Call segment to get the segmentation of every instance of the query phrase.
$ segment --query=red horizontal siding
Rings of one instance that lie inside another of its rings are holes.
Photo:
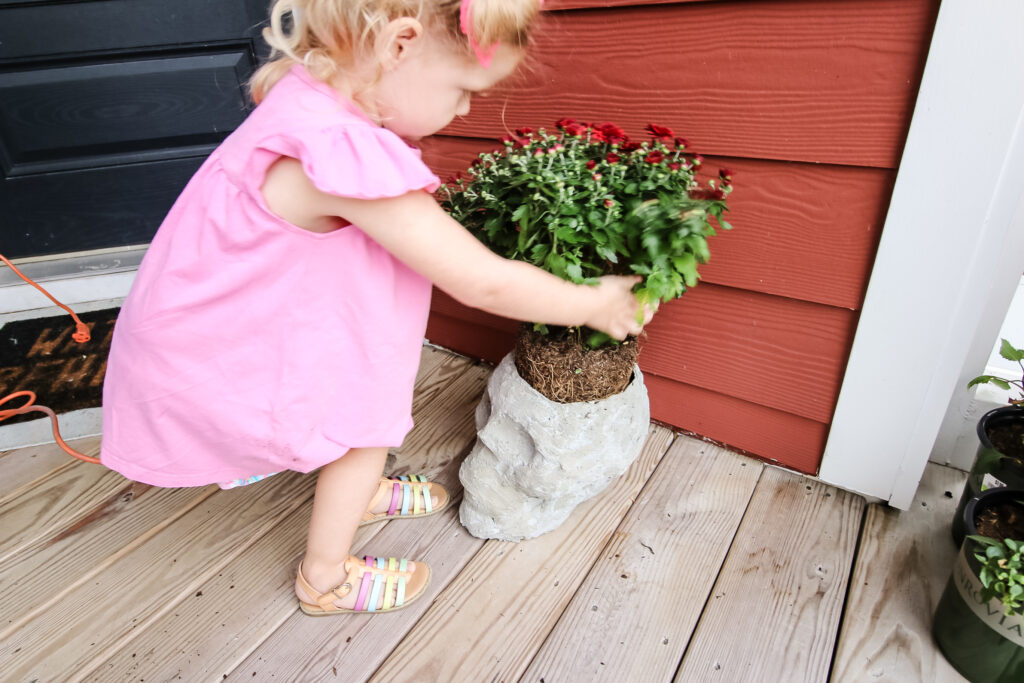
[[[713,175],[720,166],[736,170],[736,190],[730,197],[729,221],[737,228],[710,240],[712,260],[700,270],[705,282],[851,309],[859,308],[881,230],[894,176],[890,170],[727,158],[709,157],[705,164]],[[495,149],[497,141],[439,136],[423,143],[424,159],[443,179],[465,170],[478,153]]]
[[[844,0],[840,2],[808,2],[804,0],[764,0],[756,2],[705,2],[548,13],[537,35],[529,69],[503,90],[476,103],[472,115],[448,128],[447,132],[468,137],[493,137],[509,122],[540,122],[563,116],[615,121],[636,135],[651,120],[674,128],[705,154],[895,168],[898,163],[924,61],[921,45],[926,45],[938,4],[932,0]]]
[[[520,126],[549,126],[558,117],[617,122],[638,138],[649,121],[671,126],[707,158],[710,173],[724,165],[736,170],[736,190],[730,198],[732,231],[711,240],[712,261],[702,269],[703,284],[663,308],[649,328],[639,363],[646,373],[653,418],[804,472],[815,473],[824,446],[891,191],[939,0],[740,0],[662,4],[657,0],[551,0],[525,75],[493,95],[474,103],[473,113],[424,145],[424,158],[443,178],[466,168],[478,152],[494,148],[499,137]],[[437,292],[427,338],[439,344],[495,363],[512,348],[516,322],[468,309]]]
[[[652,419],[678,427],[696,434],[708,436],[714,440],[808,474],[816,473],[828,434],[828,425],[713,392],[672,381],[648,372],[644,376],[650,399]]]
[[[663,377],[824,423],[831,419],[857,316],[851,311],[703,284],[664,306],[647,329],[648,335],[641,346],[640,366]],[[470,339],[469,327],[460,329],[449,322],[447,328],[428,328],[428,338],[439,345],[495,362],[511,348],[516,322],[464,307],[446,294],[435,290],[434,312],[448,319],[486,328],[487,334],[480,339]],[[466,336],[430,336],[460,330],[466,331]]]
[[[661,377],[645,367],[645,381],[650,397],[652,419],[704,436],[806,473],[815,473],[827,437],[828,425],[729,396]],[[430,320],[427,336],[430,341],[446,348],[454,348],[467,355],[496,363],[512,348],[516,323],[492,316],[488,322],[497,326],[468,321],[435,311]]]

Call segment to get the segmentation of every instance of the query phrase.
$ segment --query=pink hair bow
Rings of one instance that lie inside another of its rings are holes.
[[[480,64],[485,68],[489,67],[494,54],[501,43],[496,43],[490,46],[481,46],[472,35],[470,15],[470,10],[473,0],[462,0],[460,7],[460,27],[462,31],[469,39],[470,44]]]
[[[493,57],[500,43],[499,41],[489,46],[481,46],[472,35],[470,13],[472,4],[474,0],[462,0],[460,6],[460,27],[462,31],[468,38],[471,46],[480,64],[485,68],[489,67]],[[545,0],[539,0],[539,6],[543,6]]]

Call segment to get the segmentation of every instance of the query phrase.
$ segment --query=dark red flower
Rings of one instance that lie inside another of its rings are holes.
[[[719,170],[719,177],[722,181],[722,182],[727,184],[731,183],[734,172],[730,169],[724,168]]]
[[[673,171],[677,171],[681,168],[681,164],[677,162],[673,162],[668,164],[668,168]]]
[[[566,125],[564,129],[565,134],[570,136],[577,137],[581,137],[587,131],[586,127],[578,123],[571,123]]]
[[[610,208],[614,207],[615,203],[612,199],[605,199],[604,201],[604,205],[606,208]]]
[[[671,140],[674,138],[674,134],[672,130],[666,127],[655,124],[648,124],[645,129],[654,137],[658,139],[666,139]]]
[[[515,130],[517,136],[523,137],[527,137],[531,136],[533,132],[534,132],[532,128],[526,127],[522,127]]]
[[[613,152],[609,152],[606,156],[606,161],[611,164],[615,164],[620,162],[621,158],[619,155]]]
[[[591,142],[608,142],[608,138],[599,130],[592,130],[590,133],[590,138]]]
[[[597,128],[611,144],[618,144],[627,141],[628,138],[624,130],[620,127],[612,123],[604,123],[597,127]]]
[[[628,153],[638,150],[642,147],[641,143],[629,141],[627,141],[620,146],[620,151]]]
[[[568,126],[576,124],[575,120],[568,118],[563,118],[558,120],[555,124],[558,129],[565,130]]]
[[[656,164],[661,163],[664,159],[664,154],[658,150],[653,150],[643,159],[648,163]]]
[[[725,198],[725,194],[721,189],[713,188],[697,188],[689,191],[690,198],[695,199],[717,200],[721,200]]]
[[[675,137],[674,142],[676,149],[679,150],[683,149],[689,146],[689,142],[685,138],[679,137]]]
[[[590,160],[586,162],[586,167],[589,171],[590,170],[594,169],[598,163],[594,160]]]

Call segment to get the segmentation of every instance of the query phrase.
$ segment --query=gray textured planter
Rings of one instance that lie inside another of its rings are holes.
[[[532,538],[557,528],[578,504],[605,489],[611,481],[621,475],[638,456],[647,437],[650,418],[649,402],[641,371],[636,366],[631,384],[621,393],[598,401],[564,404],[552,401],[535,390],[518,375],[510,353],[503,359],[489,379],[487,390],[476,410],[477,442],[459,470],[464,496],[460,511],[461,522],[474,537],[515,541]]]

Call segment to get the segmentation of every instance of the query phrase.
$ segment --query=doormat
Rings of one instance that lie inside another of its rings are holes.
[[[103,382],[113,329],[119,309],[113,308],[78,315],[90,330],[91,340],[82,344],[71,339],[75,329],[74,321],[67,315],[12,322],[0,326],[0,398],[16,391],[28,390],[37,393],[36,404],[46,406],[60,414],[101,405]],[[46,418],[40,413],[32,412],[5,420],[4,425]],[[24,399],[16,399],[4,408],[24,405]]]

